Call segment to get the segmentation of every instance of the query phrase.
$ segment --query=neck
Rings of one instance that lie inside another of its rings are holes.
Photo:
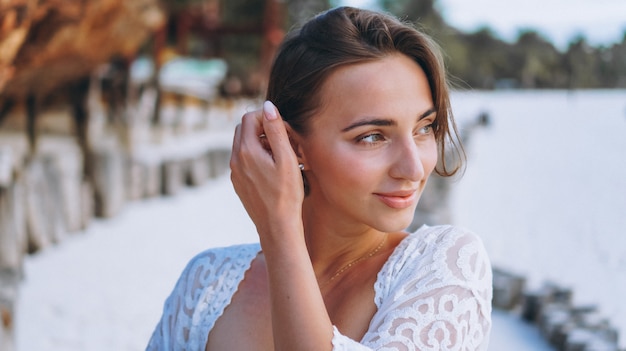
[[[318,281],[323,282],[328,281],[341,270],[347,270],[352,267],[344,268],[354,262],[367,259],[379,253],[387,243],[386,238],[388,233],[383,233],[363,224],[345,223],[333,218],[324,218],[325,213],[304,210],[303,215],[304,232],[307,248]]]

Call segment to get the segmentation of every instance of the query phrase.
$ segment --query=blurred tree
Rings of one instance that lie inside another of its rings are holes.
[[[600,48],[599,52],[600,58],[599,67],[603,83],[604,83],[611,87],[620,88],[626,88],[626,33],[625,31],[622,41],[607,48]]]
[[[288,20],[287,24],[289,28],[302,22],[310,18],[316,14],[330,8],[330,4],[329,0],[286,0],[288,11]]]
[[[456,72],[452,70],[454,66],[451,67],[452,74],[459,77],[471,86],[486,89],[492,89],[496,87],[499,78],[512,78],[507,69],[511,67],[510,54],[506,43],[496,38],[491,29],[485,27],[480,29],[474,33],[459,35],[460,42],[467,47],[467,55],[462,58],[465,62],[465,70]],[[460,58],[452,57],[451,63]]]
[[[612,56],[616,79],[616,83],[615,87],[622,88],[626,88],[626,32],[625,30],[621,43],[614,45],[611,50]]]
[[[520,33],[516,43],[512,47],[513,62],[515,62],[515,69],[517,72],[517,78],[520,82],[520,87],[527,88],[565,87],[567,83],[567,78],[565,73],[561,66],[561,56],[555,47],[537,32],[533,30],[525,30]]]
[[[463,38],[459,32],[451,28],[444,32],[440,40],[441,41],[443,50],[445,63],[448,70],[451,83],[456,89],[463,89],[468,87],[467,76],[466,72],[469,72],[472,68],[472,63],[468,58],[470,55],[469,46],[464,42]]]
[[[609,47],[594,48],[583,38],[578,38],[572,42],[566,52],[561,52],[552,44],[535,31],[530,29],[521,31],[515,43],[508,43],[498,38],[490,28],[484,27],[472,33],[464,33],[453,28],[446,23],[437,8],[437,0],[376,0],[379,6],[389,12],[405,20],[410,21],[439,42],[445,54],[445,59],[454,85],[458,87],[468,86],[479,89],[510,88],[605,88],[626,87],[626,32],[622,41]]]
[[[429,34],[435,36],[446,31],[450,27],[444,22],[443,18],[435,6],[436,0],[378,0],[380,6],[401,19],[412,22]]]
[[[564,56],[565,69],[569,77],[569,82],[568,86],[570,89],[579,88],[597,88],[602,87],[598,63],[599,61],[597,50],[589,45],[585,37],[580,36],[570,44]]]

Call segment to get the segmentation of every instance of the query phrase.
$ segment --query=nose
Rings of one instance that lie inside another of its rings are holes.
[[[427,150],[423,150],[417,142],[412,138],[408,138],[407,140],[398,141],[393,149],[394,155],[392,156],[393,162],[389,172],[390,176],[397,179],[413,181],[414,182],[421,181],[426,174],[423,161],[423,157],[426,156]]]

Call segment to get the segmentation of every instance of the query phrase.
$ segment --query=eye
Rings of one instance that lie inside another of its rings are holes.
[[[357,142],[369,144],[374,144],[382,142],[383,142],[387,139],[380,133],[371,133],[360,137],[357,140]]]
[[[429,124],[425,126],[424,126],[418,130],[417,134],[420,135],[425,135],[432,134],[434,129],[433,124]]]

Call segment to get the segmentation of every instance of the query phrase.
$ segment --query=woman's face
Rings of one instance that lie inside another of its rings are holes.
[[[436,116],[428,82],[421,67],[405,55],[397,54],[376,61],[342,67],[331,74],[323,85],[321,93],[322,108],[309,120],[310,128],[306,137],[298,137],[301,160],[304,164],[310,192],[306,199],[318,216],[325,216],[334,222],[339,221],[347,225],[363,224],[385,232],[399,231],[407,227],[413,218],[415,207],[429,176],[437,163],[437,146],[432,125]]]

